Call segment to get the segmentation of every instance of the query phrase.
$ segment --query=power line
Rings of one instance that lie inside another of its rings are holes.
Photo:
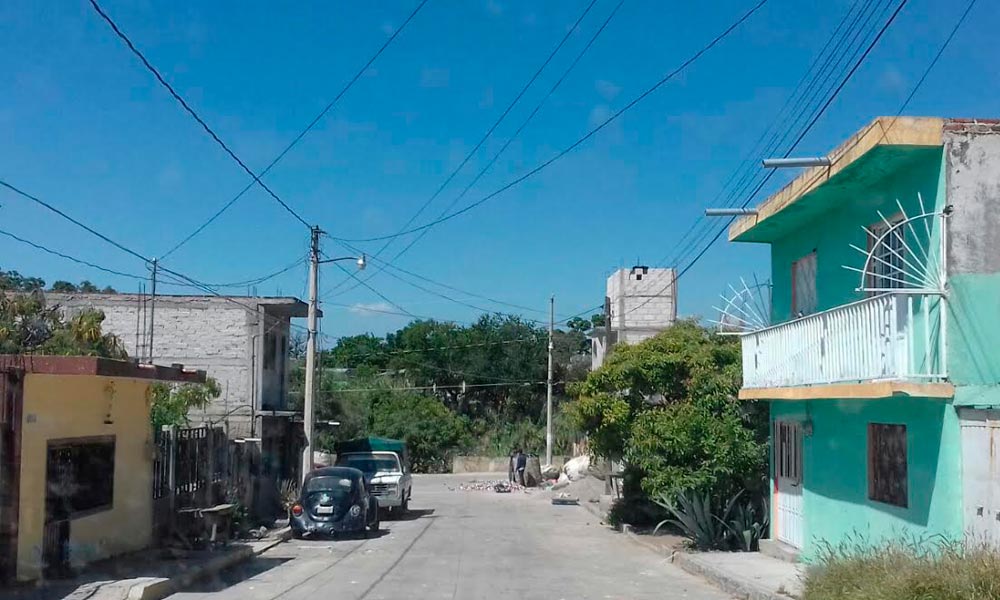
[[[360,242],[382,241],[425,230],[457,217],[475,208],[532,177],[562,158],[584,143],[676,76],[724,39],[766,4],[768,0],[759,0],[755,5],[699,50],[673,70],[594,128],[549,159],[478,200],[456,211],[428,223],[389,235],[360,238],[337,238],[341,241]]]
[[[332,393],[353,393],[383,391],[429,391],[455,389],[506,387],[527,387],[546,384],[544,381],[520,381],[516,382],[503,382],[493,383],[471,384],[434,385],[428,386],[391,386],[371,388],[360,388],[338,389],[328,390]],[[557,382],[558,385],[565,382]]]
[[[260,177],[264,177],[275,166],[282,160],[287,153],[303,139],[305,135],[311,131],[353,86],[407,26],[429,0],[421,0],[414,10],[410,13],[403,22],[388,38],[337,94],[316,116],[260,173]],[[164,254],[161,258],[166,258],[196,236],[213,222],[227,210],[255,185],[256,181],[251,181],[237,194],[190,234],[179,242]]]
[[[438,218],[444,217],[457,203],[463,199],[466,195],[492,167],[507,149],[519,136],[549,99],[557,90],[601,35],[626,0],[620,0],[586,44],[562,74],[515,131],[506,141],[490,160],[438,216]],[[429,230],[425,228],[401,250],[394,255],[392,260],[397,260],[425,236]]]
[[[408,280],[400,276],[393,272],[388,272],[389,276],[403,283],[426,293],[443,299],[453,303],[473,309],[485,314],[493,314],[497,312],[469,302],[455,298],[443,293],[428,288]],[[354,273],[341,267],[341,270],[357,280],[358,284],[366,287],[374,291],[367,282],[359,277]],[[385,300],[397,308],[412,316],[407,310],[378,294]],[[337,241],[346,249],[353,252],[358,250],[349,244]],[[527,322],[539,323],[543,322],[535,319],[524,318]],[[460,290],[461,293],[467,293]]]
[[[517,139],[547,102],[550,97],[554,94],[588,52],[616,15],[623,4],[625,0],[620,0],[583,47],[555,82],[513,133],[476,175],[446,207],[438,216],[440,218],[449,212],[480,180],[493,166],[512,143]],[[393,256],[392,261],[396,261],[424,237],[429,230],[425,229],[402,249]],[[544,310],[524,307],[483,297],[477,296],[500,304],[544,314]],[[400,269],[393,265],[391,261],[387,261],[372,277],[383,271],[386,267]],[[452,287],[429,280],[411,273],[412,275],[432,283],[458,291],[463,291]],[[379,253],[390,245],[393,240],[387,240]],[[340,293],[349,292],[352,287]]]
[[[812,106],[821,90],[827,90],[827,84],[844,57],[848,59],[840,68],[840,78],[846,73],[851,60],[857,56],[864,46],[864,41],[868,34],[861,38],[862,43],[855,46],[860,34],[867,30],[876,31],[875,25],[878,14],[888,9],[892,4],[892,0],[887,0],[880,11],[877,3],[870,4],[872,11],[868,14],[868,6],[862,6],[830,53],[820,66],[792,109],[796,114],[787,120],[789,125],[782,134],[776,128],[761,157],[766,158],[775,152],[786,142],[796,126],[804,118],[820,114],[818,106]],[[751,160],[739,184],[730,194],[725,206],[734,206],[749,192],[749,197],[753,198],[775,174],[774,170],[763,173],[763,181],[758,181],[756,188],[750,191],[761,172],[756,161]],[[691,256],[712,233],[713,225],[704,217],[700,215],[699,220],[705,221],[705,226],[686,248],[680,249],[671,264],[679,264]],[[786,122],[779,113],[771,127]],[[822,94],[833,97],[833,93],[828,90]],[[862,16],[866,21],[861,23]],[[817,84],[821,76],[823,80]],[[834,77],[833,84],[838,80]],[[829,65],[831,70],[827,71]]]
[[[764,153],[770,152],[777,142],[778,134],[778,126],[785,121],[781,118],[792,105],[797,96],[799,98],[791,112],[795,113],[801,106],[811,88],[817,83],[819,75],[824,71],[842,42],[847,39],[847,33],[841,36],[841,31],[854,13],[854,19],[848,27],[848,31],[854,28],[862,12],[853,13],[865,0],[855,0],[838,24],[782,106],[777,112],[773,121],[760,135],[737,169],[732,173],[711,202],[701,206],[714,206],[721,201],[726,192],[735,183],[735,190],[743,189],[746,182],[756,176],[759,171],[756,162],[760,155],[758,150],[763,148]],[[676,243],[673,251],[659,260],[657,264],[666,265],[675,265],[683,258],[680,249],[685,247],[686,240],[702,225],[709,225],[705,215],[699,215],[691,226]],[[838,41],[829,54],[827,52],[839,37]],[[765,143],[770,132],[771,139]],[[799,121],[797,116],[792,123]]]
[[[905,6],[908,0],[901,0],[900,3],[867,47],[864,52],[819,110],[809,122],[783,156],[787,158],[794,150],[832,103],[863,63]],[[731,218],[683,269],[678,272],[664,288],[654,295],[658,295],[670,288],[675,282],[695,265],[721,236],[729,225],[734,222],[736,218]],[[744,201],[741,207],[745,208],[774,174],[773,169]],[[637,310],[649,302],[651,298],[625,312],[628,314]]]
[[[419,317],[388,298],[369,284],[357,276],[357,274],[345,268],[337,262],[332,262],[332,264],[350,277],[354,279],[367,289],[375,294],[381,299],[408,316],[419,319]]]
[[[144,276],[127,273],[108,268],[52,249],[35,242],[20,237],[10,232],[0,229],[0,234],[19,242],[52,255],[95,269],[114,275],[142,281],[148,279]]]
[[[517,104],[578,28],[583,20],[598,0],[591,0],[586,6],[573,25],[568,29],[557,44],[549,53],[542,63],[525,83],[520,90],[473,147],[431,195],[423,203],[402,227],[400,231],[406,230],[447,187],[496,130]],[[388,238],[374,256],[378,257],[396,240],[396,236]],[[370,279],[384,270],[384,267],[375,273],[365,278]]]
[[[468,344],[408,349],[391,351],[383,350],[354,355],[356,357],[379,356],[391,356],[403,354],[423,353],[433,351],[477,348],[498,345],[503,345],[536,342],[543,341],[543,339],[538,337],[520,338],[508,340],[497,340]]]
[[[256,278],[242,281],[223,283],[204,283],[205,286],[216,288],[225,288],[244,287],[259,284],[279,276],[305,263],[308,257],[304,256],[294,262],[279,270],[269,274]]]
[[[129,49],[154,76],[167,91],[204,130],[246,173],[252,177],[254,182],[263,189],[291,215],[306,227],[310,227],[309,223],[283,200],[260,179],[230,148],[198,114],[174,89],[103,9],[99,5],[96,0],[89,0],[92,7]]]
[[[544,313],[545,311],[540,309],[496,299],[491,297],[461,289],[451,285],[436,281],[427,277],[403,268],[388,262],[375,259],[375,262],[381,262],[385,267],[399,272],[434,285],[435,285],[469,296],[479,298],[497,304],[532,312]]]
[[[14,192],[19,195],[40,205],[74,224],[124,252],[145,262],[151,262],[149,259],[134,251],[83,223],[59,209],[35,196],[24,191],[5,181],[0,178],[0,185]]]

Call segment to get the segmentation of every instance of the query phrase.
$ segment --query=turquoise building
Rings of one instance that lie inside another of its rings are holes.
[[[729,240],[771,245],[770,315],[756,315],[749,303],[732,302],[727,319],[741,330],[745,376],[740,398],[769,401],[772,431],[772,539],[809,561],[824,544],[862,538],[872,543],[894,538],[921,539],[936,535],[1000,539],[1000,391],[1000,121],[927,118],[878,118],[808,169],[730,228]]]

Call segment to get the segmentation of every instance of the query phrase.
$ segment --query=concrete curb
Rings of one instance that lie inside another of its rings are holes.
[[[620,532],[624,534],[633,542],[661,556],[666,556],[673,562],[673,556],[677,553],[672,551],[668,553],[666,548],[660,547],[641,536],[634,533],[631,526],[624,524],[620,527]]]
[[[728,593],[745,600],[789,600],[792,596],[777,593],[756,583],[721,569],[700,559],[697,554],[678,552],[672,558],[672,562],[687,572],[701,577],[709,581]]]
[[[239,546],[230,551],[213,558],[183,573],[170,578],[148,578],[131,586],[127,595],[127,600],[159,600],[188,587],[198,580],[217,574],[236,565],[253,559],[267,551],[291,539],[292,535],[290,527],[286,527],[278,531],[274,539],[268,540],[251,545]]]
[[[253,552],[255,556],[260,555],[269,550],[283,543],[292,539],[292,532],[290,527],[284,527],[276,532],[274,539],[265,541],[260,544],[260,546],[253,546]]]
[[[594,503],[587,501],[582,501],[577,504],[582,507],[594,516],[603,522],[605,517],[601,512],[600,507],[598,503]]]
[[[705,561],[701,560],[697,553],[692,553],[674,550],[669,552],[664,548],[660,547],[636,534],[629,525],[624,524],[617,529],[634,543],[660,556],[664,556],[671,562],[690,574],[703,578],[733,596],[742,600],[790,600],[794,596],[777,593],[752,581],[742,578]]]

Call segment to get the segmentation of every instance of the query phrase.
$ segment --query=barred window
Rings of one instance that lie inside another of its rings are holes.
[[[115,458],[115,436],[95,437],[49,442],[46,470],[46,505],[47,513],[51,519],[66,519],[112,508],[113,502]]]

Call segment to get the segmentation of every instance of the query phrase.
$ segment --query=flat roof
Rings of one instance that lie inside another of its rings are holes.
[[[139,362],[89,356],[0,355],[0,371],[16,370],[31,374],[70,375],[81,375],[128,378],[187,383],[203,383],[207,380],[205,371],[186,368],[178,365],[169,366],[141,364]]]
[[[209,303],[218,304],[222,303],[245,310],[249,307],[262,306],[267,314],[297,318],[308,316],[308,304],[296,297],[278,296],[200,295],[170,294],[156,294],[157,302],[174,303]],[[70,292],[51,292],[47,291],[43,293],[47,300],[57,303],[74,302],[96,304],[136,304],[144,298],[148,301],[149,295],[142,296],[132,293],[117,293],[113,294]]]
[[[826,155],[832,165],[828,167],[814,167],[807,169],[781,189],[757,206],[757,214],[741,217],[729,227],[729,241],[760,241],[747,234],[753,229],[797,202],[849,167],[872,150],[880,146],[934,147],[943,145],[943,131],[946,119],[938,117],[883,117],[875,119]]]

